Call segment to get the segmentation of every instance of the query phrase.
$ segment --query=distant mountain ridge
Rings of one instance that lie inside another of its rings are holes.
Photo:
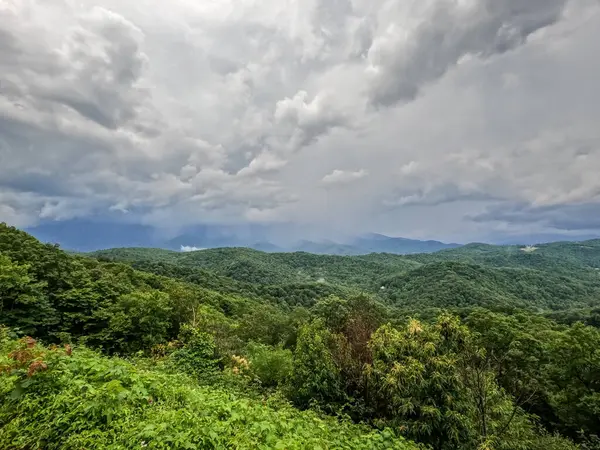
[[[430,253],[446,249],[456,248],[462,245],[453,243],[444,243],[439,241],[431,240],[424,241],[397,237],[391,237],[380,234],[376,234],[372,233],[355,240],[352,245],[367,253],[391,253],[400,254],[423,253]]]
[[[62,222],[52,222],[24,230],[44,242],[58,243],[63,249],[85,252],[111,248],[136,247],[149,247],[180,251],[210,248],[245,247],[271,253],[294,252],[300,251],[309,253],[331,255],[362,255],[372,253],[410,254],[417,253],[429,253],[459,247],[459,244],[417,240],[370,233],[340,242],[329,240],[302,240],[284,245],[273,242],[270,237],[281,233],[281,229],[273,230],[267,227],[244,227],[207,225],[197,226],[177,235],[166,238],[159,236],[153,228],[137,224],[100,223],[76,219]]]
[[[319,289],[321,293],[339,288],[362,291],[376,296],[385,303],[408,309],[482,306],[492,308],[502,305],[511,308],[531,308],[542,311],[597,307],[600,296],[600,239],[581,242],[561,242],[541,244],[534,246],[503,246],[475,243],[431,253],[408,254],[376,253],[352,256],[328,255],[303,252],[264,252],[248,248],[219,248],[185,252],[146,248],[118,248],[93,252],[88,255],[105,260],[131,263],[134,268],[203,284],[211,283],[209,273],[240,283],[261,284],[286,288],[279,291],[288,299],[287,289],[301,290],[307,305],[319,296],[311,291]],[[388,239],[375,237],[383,242]]]
[[[433,240],[426,241],[389,236],[373,233],[357,237],[347,242],[337,242],[329,239],[321,240],[303,240],[287,245],[277,245],[266,239],[250,243],[247,239],[241,239],[236,236],[222,236],[209,238],[192,234],[182,235],[170,240],[164,248],[179,250],[190,247],[213,248],[244,247],[271,253],[295,252],[299,251],[316,254],[354,256],[375,253],[409,254],[418,253],[430,253],[446,249],[456,248],[462,245],[454,243],[445,243]]]
[[[298,245],[282,250],[285,251],[303,251],[318,254],[345,255],[363,255],[373,253],[407,254],[420,253],[430,253],[446,249],[456,248],[461,246],[460,244],[450,243],[449,244],[432,240],[426,241],[395,237],[391,237],[380,234],[371,233],[356,238],[346,243],[338,243],[330,240],[321,242],[309,241],[303,241]]]

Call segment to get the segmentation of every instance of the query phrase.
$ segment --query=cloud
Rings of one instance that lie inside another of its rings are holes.
[[[238,175],[245,175],[250,176],[263,173],[276,172],[287,164],[287,161],[281,159],[273,153],[263,152],[255,157],[249,164],[238,172]]]
[[[376,105],[391,105],[399,101],[413,100],[424,85],[438,79],[467,56],[485,58],[505,52],[523,44],[531,34],[558,21],[568,0],[531,0],[525,3],[519,0],[480,0],[476,1],[425,1],[406,9],[399,7],[398,2],[392,1],[386,2],[380,12],[379,30],[368,52],[369,65],[368,70],[372,77],[370,99]]]
[[[330,186],[335,185],[346,184],[365,178],[368,174],[367,170],[362,169],[355,171],[347,171],[335,169],[330,173],[324,176],[321,181],[323,185]]]
[[[187,246],[181,245],[180,247],[180,251],[183,252],[192,252],[196,251],[205,250],[205,248],[201,248],[193,246]]]
[[[466,234],[474,238],[503,230],[511,213],[511,227],[528,226],[520,217],[529,216],[539,227],[562,227],[556,208],[581,218],[581,227],[596,225],[586,208],[573,206],[599,203],[600,137],[596,124],[600,113],[600,63],[596,57],[600,31],[600,7],[597,0],[472,0],[408,1],[392,0],[224,1],[212,3],[175,0],[171,2],[99,0],[68,1],[6,0],[0,3],[0,219],[25,226],[77,218],[122,218],[172,233],[174,229],[199,224],[285,223],[325,233],[387,232],[399,235],[457,240]],[[523,205],[521,214],[493,209],[499,205]]]
[[[439,185],[432,184],[424,188],[397,192],[393,195],[383,200],[383,205],[393,208],[415,205],[421,205],[434,206],[447,203],[452,203],[462,201],[491,201],[496,199],[492,195],[474,184],[455,182],[457,183],[437,184]]]
[[[543,206],[537,207],[526,204],[509,204],[503,203],[490,207],[483,213],[473,216],[472,220],[485,223],[492,222],[497,222],[515,225],[539,225],[547,229],[570,231],[587,231],[600,229],[600,202],[593,202],[589,203]]]
[[[289,133],[289,146],[291,150],[296,150],[312,143],[320,136],[334,128],[347,125],[347,121],[341,108],[337,109],[334,101],[325,95],[318,95],[309,101],[307,91],[299,91],[294,97],[281,100],[276,105],[274,116],[275,122]]]
[[[28,2],[2,12],[3,34],[8,41],[7,52],[2,58],[3,78],[2,92],[6,100],[15,99],[20,107],[10,110],[7,104],[3,105],[13,119],[41,126],[63,125],[64,129],[83,127],[87,119],[107,129],[115,129],[135,119],[147,100],[148,92],[144,90],[141,75],[147,58],[140,48],[144,35],[136,26],[121,16],[101,7],[95,7],[69,20],[68,12],[64,11],[65,17],[70,23],[52,48],[45,39],[55,40],[52,32],[27,19],[28,14],[39,20],[42,15],[31,10],[34,2]],[[52,119],[58,119],[61,114],[68,123],[58,124],[52,123]],[[34,36],[24,36],[28,31]]]

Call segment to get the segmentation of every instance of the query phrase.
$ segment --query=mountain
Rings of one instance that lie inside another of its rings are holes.
[[[47,222],[34,227],[27,228],[24,230],[41,241],[49,243],[58,243],[63,249],[79,251],[94,251],[102,248],[121,247],[164,247],[164,240],[157,235],[153,228],[144,225],[109,222],[100,222],[77,219]]]
[[[413,429],[427,432],[404,435],[438,449],[477,448],[489,435],[477,432],[483,420],[501,432],[494,448],[544,450],[597,449],[600,355],[600,286],[600,240],[519,246],[475,244],[428,253],[404,255],[381,253],[353,256],[318,255],[305,252],[268,253],[246,248],[220,248],[186,252],[152,248],[118,248],[86,254],[65,252],[53,244],[43,244],[25,232],[0,224],[0,448],[55,443],[51,448],[65,448],[76,442],[88,448],[132,448],[144,443],[157,448],[302,448],[366,448],[404,448],[404,440],[393,440],[399,423],[409,423]],[[338,416],[340,406],[361,425],[353,425]],[[415,408],[400,408],[407,400],[426,412],[414,415]],[[388,237],[377,235],[370,240],[386,242]],[[318,417],[309,411],[317,400]],[[480,399],[492,399],[482,411]],[[493,364],[480,355],[494,355]],[[583,444],[572,444],[558,433]],[[201,412],[203,420],[189,422]]]
[[[398,237],[391,237],[373,233],[358,238],[352,241],[351,245],[356,248],[360,249],[361,253],[390,253],[399,254],[422,253],[428,253],[446,249],[460,247],[460,244],[452,243],[448,244],[433,240],[426,241],[409,239]]]
[[[395,237],[391,237],[380,234],[372,233],[352,239],[345,243],[339,243],[331,240],[317,241],[312,241],[304,240],[286,249],[288,251],[303,251],[316,254],[343,255],[364,255],[372,253],[410,254],[415,253],[429,253],[441,250],[460,247],[460,244],[448,244],[433,240],[425,241]]]
[[[316,284],[324,286],[342,286],[348,289],[357,289],[376,296],[383,302],[396,307],[417,311],[423,308],[459,308],[484,306],[490,309],[509,307],[533,309],[537,311],[553,311],[597,306],[600,295],[600,239],[582,242],[559,242],[530,247],[472,244],[431,253],[400,255],[388,253],[373,253],[366,255],[322,255],[304,252],[267,253],[247,248],[223,248],[181,253],[155,249],[112,249],[96,252],[91,255],[110,260],[131,262],[136,268],[189,281],[199,280],[206,284],[205,271],[242,283],[284,286]],[[386,241],[385,237],[375,236],[374,240]],[[281,298],[287,301],[284,293]]]
[[[284,250],[283,248],[271,243],[267,241],[262,241],[254,244],[250,246],[249,247],[256,250],[269,253],[279,252],[283,252]]]
[[[358,255],[366,253],[359,248],[351,245],[338,243],[330,240],[322,241],[313,241],[303,240],[295,245],[288,247],[287,251],[293,252],[296,251],[326,255]]]
[[[180,251],[185,248],[189,249],[235,247],[245,247],[267,252],[293,252],[300,251],[317,254],[346,255],[358,255],[379,252],[402,254],[435,252],[442,249],[455,248],[459,244],[446,244],[436,241],[424,241],[385,236],[380,234],[367,234],[346,242],[338,242],[331,240],[302,240],[286,244],[279,243],[286,234],[298,234],[292,225],[288,231],[283,227],[274,227],[266,225],[225,225],[211,224],[189,227],[173,236],[160,235],[153,227],[135,224],[74,219],[72,220],[47,222],[24,230],[43,242],[58,243],[63,249],[86,252],[110,248],[135,247],[149,247]]]

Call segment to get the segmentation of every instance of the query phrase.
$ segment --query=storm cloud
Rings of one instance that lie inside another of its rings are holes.
[[[600,40],[600,3],[595,0],[412,0],[282,0],[199,2],[189,0],[124,2],[115,0],[78,1],[4,0],[0,2],[0,219],[25,227],[44,221],[91,217],[127,217],[128,221],[166,230],[205,223],[300,223],[330,234],[372,231],[459,241],[481,239],[519,230],[600,230],[593,213],[600,202],[600,130],[596,124],[600,113],[600,61],[596,45]]]

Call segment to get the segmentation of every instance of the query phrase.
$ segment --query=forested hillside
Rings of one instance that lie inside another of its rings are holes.
[[[14,228],[0,224],[0,448],[20,449],[241,448],[355,449],[398,448],[531,450],[600,449],[600,273],[600,241],[549,244],[528,248],[472,245],[425,255],[326,256],[303,253],[268,253],[239,248],[180,253],[153,249],[113,249],[86,255],[72,255]]]
[[[238,248],[209,249],[200,251],[180,253],[156,249],[111,249],[90,254],[102,260],[126,262],[141,270],[191,281],[196,277],[207,279],[199,284],[210,283],[216,274],[223,277],[222,288],[234,280],[245,284],[242,289],[228,292],[253,292],[259,284],[262,290],[282,287],[283,292],[293,293],[298,286],[312,285],[336,294],[339,287],[370,293],[389,305],[417,311],[423,308],[440,307],[444,308],[482,306],[494,309],[510,307],[529,309],[539,312],[592,307],[600,304],[600,261],[600,241],[589,241],[581,243],[562,243],[544,244],[533,248],[476,244],[430,254],[411,255],[373,254],[361,256],[338,256],[303,253],[265,253],[254,250]]]

